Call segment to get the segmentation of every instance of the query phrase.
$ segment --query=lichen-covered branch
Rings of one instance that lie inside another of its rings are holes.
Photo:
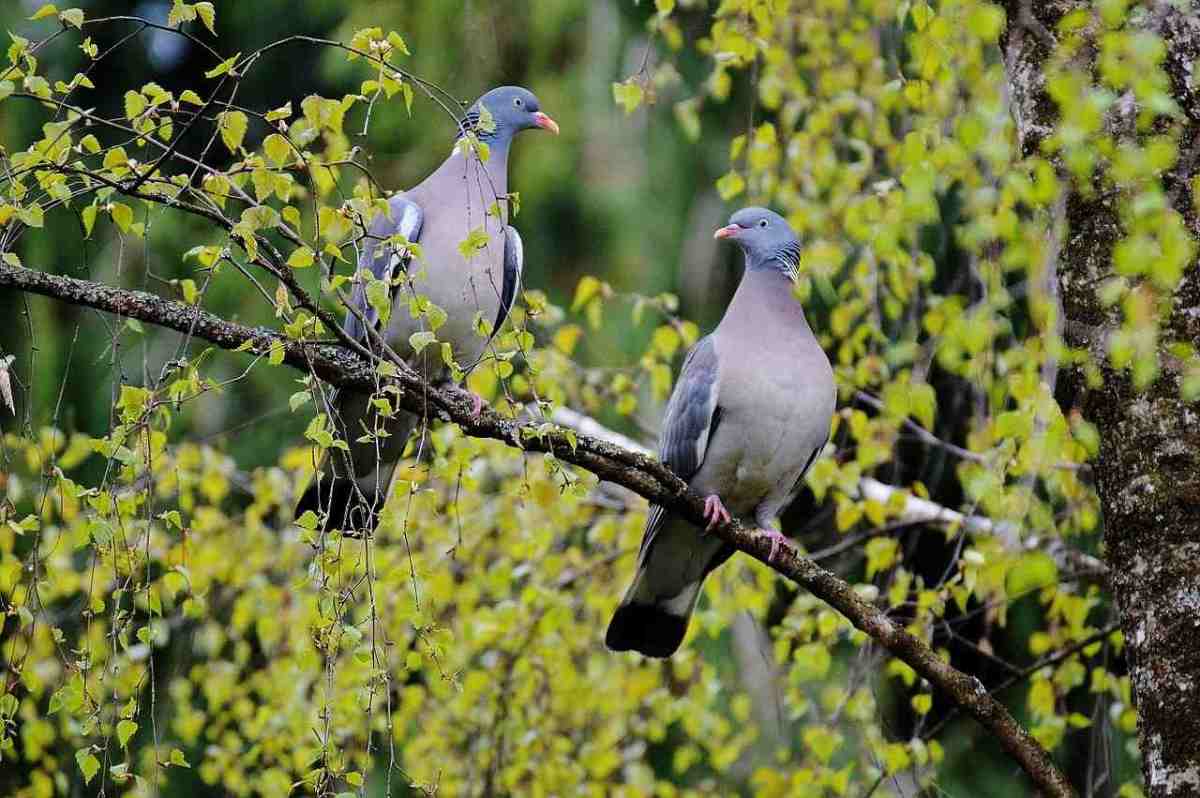
[[[1045,796],[1071,796],[1072,789],[1047,752],[976,679],[945,662],[926,644],[857,593],[851,585],[786,544],[768,564],[772,539],[733,521],[713,533],[798,584],[844,615],[852,624],[913,669],[987,729]],[[703,521],[704,500],[662,464],[645,454],[550,424],[513,421],[487,408],[475,418],[470,398],[460,391],[435,389],[410,370],[402,370],[392,381],[402,391],[398,402],[405,410],[455,423],[469,436],[499,440],[521,450],[548,453],[629,489],[700,525]],[[247,347],[259,355],[281,350],[283,361],[337,386],[375,390],[378,380],[371,363],[335,345],[290,341],[274,333],[231,323],[199,308],[144,293],[0,263],[0,286],[47,296],[183,332],[230,350]]]

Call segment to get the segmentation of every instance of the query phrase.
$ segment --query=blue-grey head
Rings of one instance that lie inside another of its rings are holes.
[[[558,135],[559,127],[551,117],[541,111],[537,97],[527,89],[515,86],[503,86],[491,90],[478,99],[467,111],[461,123],[464,130],[473,130],[481,140],[507,142],[517,133],[525,129],[540,128]],[[487,114],[482,113],[481,108],[486,108]]]
[[[714,238],[733,240],[746,254],[747,269],[754,270],[766,269],[779,271],[794,279],[800,256],[800,244],[793,230],[784,218],[771,210],[760,207],[747,207],[734,213],[729,220],[729,224],[715,231]]]

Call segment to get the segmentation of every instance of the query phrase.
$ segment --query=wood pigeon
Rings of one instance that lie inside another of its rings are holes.
[[[802,478],[827,443],[837,396],[831,366],[813,334],[792,289],[800,252],[798,239],[780,214],[751,206],[735,213],[714,237],[732,240],[745,252],[745,274],[718,327],[690,350],[666,409],[660,444],[660,459],[706,499],[705,510],[709,530],[733,517],[757,526],[772,538],[772,560],[782,537],[774,519],[800,489]],[[654,504],[650,509],[639,554],[635,577],[607,630],[606,643],[614,651],[634,650],[651,657],[668,657],[677,650],[684,637],[705,576],[728,559],[735,549]]]
[[[348,312],[342,329],[371,348],[379,347],[364,325],[377,329],[389,347],[432,383],[446,378],[448,371],[439,345],[425,345],[418,354],[411,339],[414,333],[435,333],[437,341],[451,344],[455,360],[466,372],[479,362],[512,307],[520,282],[523,263],[522,238],[508,222],[508,157],[512,139],[518,132],[536,127],[558,134],[558,125],[540,109],[537,97],[525,88],[507,86],[491,90],[473,103],[460,123],[460,134],[473,133],[482,147],[465,146],[461,138],[448,158],[419,185],[388,199],[389,214],[378,214],[365,234],[357,267],[379,280],[399,283],[392,293],[393,312],[384,330],[361,279],[351,294],[352,312]],[[330,449],[295,509],[296,518],[309,509],[323,519],[322,527],[364,536],[374,529],[408,438],[420,419],[402,410],[387,419],[368,394],[346,391],[334,397],[334,422],[349,444],[349,452]],[[430,312],[414,316],[409,310],[415,297],[424,297],[445,313],[444,323],[433,332]],[[419,244],[422,257],[413,259],[407,243]],[[476,414],[483,402],[476,397]]]

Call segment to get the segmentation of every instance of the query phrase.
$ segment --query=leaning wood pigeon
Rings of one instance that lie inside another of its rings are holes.
[[[381,334],[387,345],[430,381],[443,380],[447,372],[439,346],[424,346],[419,354],[414,348],[412,335],[432,332],[429,312],[414,317],[408,308],[413,297],[423,297],[446,313],[444,323],[436,331],[437,341],[451,344],[455,360],[468,372],[482,357],[493,334],[501,327],[514,301],[522,273],[523,257],[521,237],[507,222],[508,156],[514,134],[535,127],[558,133],[558,125],[540,109],[536,96],[520,86],[492,89],[470,107],[460,125],[462,133],[472,132],[482,147],[456,145],[451,155],[418,186],[388,199],[390,214],[380,214],[367,230],[357,267],[379,280],[401,283],[391,296],[395,311]],[[388,418],[368,394],[344,391],[334,399],[335,422],[349,443],[350,451],[330,450],[296,508],[297,518],[310,509],[323,519],[323,527],[363,535],[374,530],[397,463],[419,419],[401,410]],[[343,329],[352,337],[376,349],[378,343],[366,328],[381,326],[361,280],[355,287]],[[419,244],[423,257],[413,260],[409,244]],[[477,397],[476,412],[483,402]]]
[[[733,240],[745,252],[746,272],[719,326],[690,350],[666,410],[660,446],[660,459],[705,498],[709,529],[734,517],[761,528],[772,540],[771,559],[783,535],[774,524],[777,514],[796,495],[804,475],[827,443],[836,396],[831,364],[817,342],[791,289],[801,247],[784,218],[766,209],[751,207],[739,211],[714,236]],[[606,643],[614,651],[634,650],[651,657],[669,657],[681,645],[705,576],[729,558],[735,549],[713,535],[705,535],[690,523],[651,506],[633,582],[608,627]]]

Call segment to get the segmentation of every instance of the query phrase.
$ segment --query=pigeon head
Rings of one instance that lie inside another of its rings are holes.
[[[472,130],[484,141],[506,141],[520,131],[533,128],[540,128],[558,134],[560,128],[551,117],[541,111],[537,96],[523,87],[505,86],[493,89],[482,96],[469,108],[462,122],[463,129]],[[481,108],[486,108],[487,114],[483,113]]]
[[[794,278],[799,260],[800,244],[795,234],[785,219],[773,211],[759,207],[748,207],[734,213],[726,226],[715,231],[714,238],[733,240],[746,254],[747,268],[751,270],[777,270]]]

